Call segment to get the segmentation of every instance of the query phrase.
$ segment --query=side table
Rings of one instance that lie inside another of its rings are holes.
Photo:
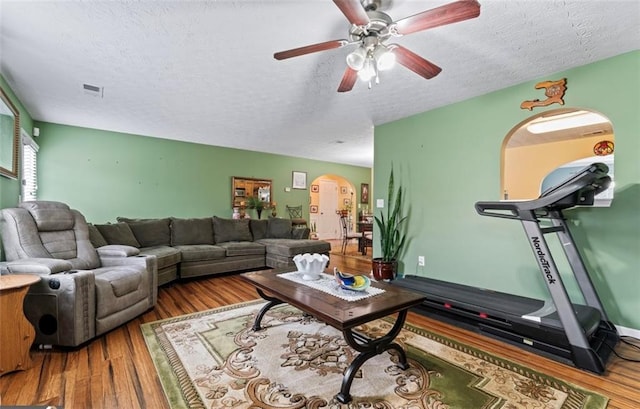
[[[32,325],[24,316],[23,305],[25,296],[30,286],[40,280],[39,275],[19,274],[10,274],[8,275],[0,275],[0,376],[13,371],[28,369],[32,364],[29,352],[35,338],[35,331]]]

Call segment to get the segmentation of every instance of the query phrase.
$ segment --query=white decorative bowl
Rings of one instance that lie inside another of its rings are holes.
[[[296,255],[293,259],[298,271],[303,273],[303,280],[316,280],[320,278],[320,274],[324,271],[328,263],[329,259],[327,255],[315,253],[313,254],[306,253]]]

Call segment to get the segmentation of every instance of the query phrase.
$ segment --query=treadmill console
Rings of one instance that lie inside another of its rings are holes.
[[[505,202],[501,201],[477,202],[475,206],[479,215],[524,220],[535,220],[534,212],[540,210],[560,210],[580,205],[584,206],[593,205],[595,195],[607,189],[611,181],[606,164],[598,162],[588,166],[556,185],[544,191],[537,199],[522,201]]]

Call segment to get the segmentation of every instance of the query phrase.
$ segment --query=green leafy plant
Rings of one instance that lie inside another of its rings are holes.
[[[387,262],[397,260],[404,247],[406,239],[405,224],[407,217],[402,215],[403,196],[404,192],[402,186],[398,186],[397,191],[395,190],[393,166],[392,164],[388,186],[388,196],[386,210],[386,218],[383,211],[380,212],[380,217],[373,216],[379,229],[380,240],[382,256],[382,261]]]
[[[251,209],[262,210],[265,208],[265,202],[260,200],[258,196],[250,196],[248,197],[247,198],[247,208]]]
[[[247,207],[250,209],[255,209],[257,214],[258,219],[261,219],[261,215],[263,211],[268,204],[260,199],[258,196],[249,196],[247,199]]]

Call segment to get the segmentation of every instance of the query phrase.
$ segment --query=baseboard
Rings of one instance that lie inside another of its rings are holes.
[[[620,326],[616,326],[616,328],[620,336],[627,336],[635,338],[640,340],[640,330],[631,328],[628,328]]]

